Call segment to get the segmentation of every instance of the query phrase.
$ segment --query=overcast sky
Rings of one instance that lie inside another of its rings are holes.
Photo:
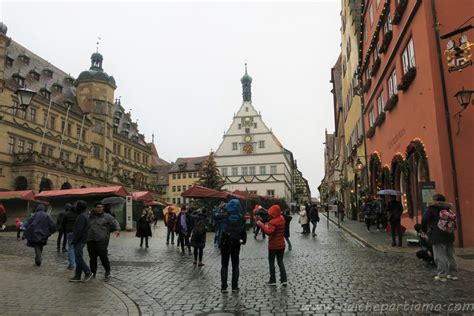
[[[206,155],[212,149],[216,150],[242,101],[240,79],[244,72],[244,61],[248,60],[248,72],[253,77],[252,92],[253,104],[286,148],[292,151],[300,169],[309,182],[314,197],[324,173],[323,162],[324,129],[333,130],[332,99],[330,79],[330,69],[336,61],[340,48],[340,0],[328,0],[302,3],[262,2],[207,2],[199,3],[147,2],[139,3],[87,2],[83,3],[33,2],[0,1],[2,21],[8,26],[8,36],[74,77],[90,66],[90,55],[96,48],[97,36],[102,38],[99,50],[104,56],[103,70],[115,77],[117,84],[116,97],[121,96],[125,109],[132,109],[132,118],[139,121],[139,128],[149,142],[153,132],[160,156],[170,162],[179,157]]]

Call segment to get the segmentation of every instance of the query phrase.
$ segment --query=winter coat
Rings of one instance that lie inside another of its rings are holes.
[[[193,229],[191,233],[190,246],[199,248],[203,248],[205,247],[206,239],[206,231],[205,227],[207,226],[207,215],[204,213],[200,213],[196,212],[191,215],[194,225]],[[196,228],[203,224],[204,226],[204,232],[199,233]],[[198,223],[203,222],[200,224]]]
[[[257,225],[261,228],[263,232],[269,236],[268,246],[269,250],[274,250],[285,249],[285,240],[284,236],[285,230],[285,220],[278,205],[274,205],[268,209],[268,213],[270,217],[270,220],[267,225],[266,225],[260,221],[257,222]]]
[[[445,202],[435,201],[430,203],[426,211],[424,212],[422,220],[422,231],[428,234],[430,243],[434,245],[435,244],[446,244],[453,243],[455,239],[455,234],[441,231],[438,227],[439,215],[440,211],[444,209],[452,209],[452,204]]]
[[[151,237],[152,235],[152,233],[150,223],[153,221],[146,215],[142,215],[137,221],[137,226],[136,237]]]
[[[284,236],[285,238],[289,238],[290,236],[290,223],[292,219],[292,216],[288,215],[284,215],[285,223],[285,231]]]
[[[302,209],[299,214],[300,218],[299,217],[299,222],[301,225],[305,225],[309,223],[309,221],[306,210],[304,209]]]
[[[309,219],[312,223],[321,221],[320,220],[318,210],[315,206],[311,207],[308,216],[309,214]]]
[[[164,219],[165,226],[173,230],[175,230],[174,229],[176,222],[176,218],[177,218],[176,214],[172,211],[170,212],[166,212]]]
[[[245,218],[241,214],[241,206],[240,201],[236,199],[233,199],[227,203],[222,214],[222,232],[219,246],[221,250],[227,250],[230,248],[235,248],[240,247],[241,244],[245,244],[247,240],[247,235],[245,225]]]
[[[34,247],[40,245],[46,245],[48,239],[56,230],[56,226],[51,216],[46,213],[46,209],[44,205],[38,205],[35,212],[32,216],[28,222],[29,224],[24,234],[24,237],[27,241],[27,246]]]
[[[87,234],[87,242],[92,241],[105,241],[109,240],[111,232],[116,231],[120,231],[120,227],[118,222],[111,214],[105,213],[98,214],[92,211],[89,217],[89,228]]]
[[[74,231],[74,229],[75,223],[78,217],[78,215],[75,211],[74,209],[70,209],[64,216],[62,220],[62,228],[65,233],[70,233]]]
[[[388,203],[387,210],[389,214],[389,221],[392,223],[396,223],[401,221],[401,217],[403,212],[403,207],[401,203],[401,202],[394,200],[396,201],[391,201]]]
[[[174,231],[179,234],[190,235],[191,231],[191,220],[189,214],[184,212],[180,212],[177,217],[175,225],[175,229]],[[186,229],[181,225],[181,217],[184,216],[185,216]]]
[[[89,214],[87,211],[87,202],[79,200],[76,204],[75,211],[77,212],[78,216],[75,222],[73,231],[73,235],[72,244],[86,243],[89,226],[88,224]]]

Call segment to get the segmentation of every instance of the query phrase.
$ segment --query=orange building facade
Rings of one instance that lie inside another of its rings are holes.
[[[467,27],[474,23],[471,18],[474,7],[472,0],[458,0],[454,1],[438,0],[366,0],[363,6],[360,49],[359,72],[364,103],[364,119],[366,131],[370,183],[372,194],[383,188],[393,188],[403,192],[402,201],[405,209],[402,224],[411,230],[416,222],[420,222],[424,209],[434,191],[444,194],[453,205],[458,215],[458,246],[474,247],[474,212],[473,207],[474,185],[474,172],[471,165],[474,161],[474,102],[462,107],[454,95],[461,90],[474,90],[474,68],[470,60],[469,46],[474,37],[474,30]],[[447,56],[456,51],[459,55],[448,64]],[[460,29],[465,31],[445,38],[441,36]],[[461,115],[456,115],[462,109]]]

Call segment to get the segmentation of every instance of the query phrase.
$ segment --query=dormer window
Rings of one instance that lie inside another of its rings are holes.
[[[23,53],[24,54],[20,54],[19,57],[19,58],[24,64],[29,65],[30,59],[30,57]]]
[[[47,68],[43,70],[43,72],[46,77],[51,79],[53,76],[53,71]]]
[[[66,83],[66,84],[71,85],[73,85],[74,81],[74,79],[72,77],[68,76],[64,79]]]
[[[18,85],[23,87],[25,84],[25,79],[21,74],[17,73],[15,75],[14,73],[12,77],[14,80]]]
[[[64,101],[64,106],[67,108],[71,108],[73,106],[73,102],[69,100],[65,100],[67,101]]]
[[[51,98],[51,92],[45,88],[41,88],[43,89],[40,89],[40,93],[45,99],[50,100]]]
[[[6,67],[12,67],[13,65],[14,59],[10,56],[8,55],[7,54],[5,63]]]
[[[52,87],[53,87],[53,90],[57,93],[62,93],[63,89],[63,86],[62,85],[58,83],[54,83]]]
[[[29,72],[29,73],[32,79],[36,81],[39,81],[40,79],[40,74],[35,70],[37,69],[34,69]]]

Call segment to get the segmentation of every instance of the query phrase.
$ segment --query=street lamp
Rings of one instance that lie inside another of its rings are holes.
[[[358,158],[354,166],[354,174],[355,172],[354,179],[354,185],[355,199],[356,205],[355,214],[353,211],[352,215],[352,219],[356,220],[358,216],[359,204],[359,200],[358,195],[359,195],[358,191],[359,181],[359,175],[362,171],[364,169],[364,165],[360,159],[361,158]]]
[[[470,104],[471,100],[472,93],[474,93],[474,91],[472,90],[465,90],[463,86],[462,90],[459,91],[453,96],[456,97],[461,107],[465,108],[464,109]]]
[[[36,93],[35,91],[25,88],[18,88],[15,93],[17,96],[19,102],[18,106],[23,110],[26,110],[30,104],[32,99]],[[0,108],[5,108],[12,109],[18,107],[15,105],[10,106],[4,105],[0,105]]]

